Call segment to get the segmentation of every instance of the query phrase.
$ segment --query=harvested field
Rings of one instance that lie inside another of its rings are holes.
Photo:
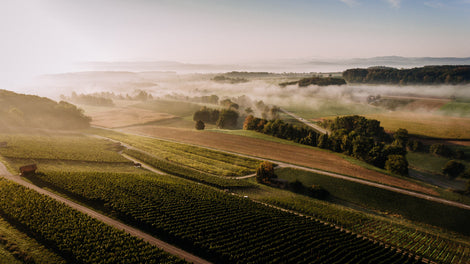
[[[427,137],[450,139],[470,139],[470,118],[455,117],[435,115],[422,113],[402,112],[396,112],[367,115],[365,117],[379,120],[386,131],[395,131],[399,128],[406,128],[410,134]]]
[[[393,186],[415,191],[435,195],[439,194],[432,189],[427,188],[406,180],[376,172],[348,162],[336,154],[310,148],[290,145],[258,139],[221,133],[206,131],[200,131],[170,128],[155,126],[138,126],[125,128],[123,132],[136,133],[166,139],[175,140],[180,142],[193,144],[249,155],[310,167],[356,177]]]
[[[148,110],[138,108],[128,107],[123,107],[121,108],[116,108],[100,112],[93,112],[88,114],[92,117],[91,125],[98,126],[108,128],[115,128],[148,123],[158,121],[170,119],[174,118],[174,116],[170,114],[164,113],[158,113]]]
[[[434,111],[439,109],[450,101],[451,100],[435,99],[426,99],[424,100],[416,100],[406,105],[403,109],[403,110],[408,111]]]

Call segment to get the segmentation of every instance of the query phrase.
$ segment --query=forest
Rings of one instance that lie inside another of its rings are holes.
[[[365,69],[359,68],[353,69],[349,69],[343,72],[343,78],[349,83],[383,84],[397,84],[401,85],[416,84],[450,84],[454,85],[470,83],[470,66],[427,66],[423,67],[408,69],[399,69],[387,67],[372,67]]]

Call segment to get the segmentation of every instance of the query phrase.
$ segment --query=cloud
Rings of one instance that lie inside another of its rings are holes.
[[[394,8],[400,8],[401,2],[401,0],[387,0],[388,3]]]
[[[424,4],[425,5],[432,8],[441,8],[445,6],[442,2],[434,0],[430,1],[425,1]],[[469,0],[469,2],[470,4],[470,0]]]
[[[344,3],[350,7],[356,6],[360,4],[359,3],[357,0],[339,0]]]

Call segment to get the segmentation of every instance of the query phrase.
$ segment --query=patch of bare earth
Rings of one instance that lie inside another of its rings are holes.
[[[367,169],[349,162],[334,153],[296,146],[241,136],[207,131],[200,131],[153,126],[137,126],[125,128],[124,131],[173,140],[181,142],[204,146],[232,152],[285,162],[351,176],[419,192],[434,195],[440,195],[432,189],[424,187],[412,182]]]
[[[103,127],[108,128],[114,128],[123,127],[142,124],[174,118],[174,116],[166,113],[155,113],[155,112],[143,109],[130,107],[123,107],[104,111],[91,113],[89,114],[92,118],[91,125]]]

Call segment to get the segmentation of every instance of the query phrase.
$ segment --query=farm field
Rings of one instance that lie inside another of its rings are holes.
[[[134,262],[157,263],[167,262],[178,263],[185,263],[149,244],[102,223],[97,220],[76,211],[50,198],[5,179],[0,179],[0,207],[1,213],[13,222],[19,228],[25,230],[44,243],[47,247],[51,248],[68,262],[73,263],[89,263]]]
[[[92,130],[98,134],[116,140],[120,141],[147,152],[155,157],[197,170],[212,174],[218,176],[242,176],[254,173],[259,163],[259,161],[253,159],[220,152],[193,146],[160,140],[154,138],[134,136],[103,130]]]
[[[332,117],[340,115],[358,115],[375,114],[384,112],[385,110],[374,106],[361,103],[339,103],[332,99],[315,99],[313,104],[306,105],[300,106],[295,104],[284,106],[286,110],[304,118],[305,119],[315,119],[327,117]]]
[[[30,180],[36,183],[46,183],[49,188],[95,207],[127,222],[140,227],[148,232],[188,249],[199,248],[198,252],[222,258],[226,262],[238,262],[238,259],[256,259],[266,254],[272,258],[269,248],[258,250],[261,241],[276,241],[273,251],[284,248],[283,243],[291,243],[290,237],[314,237],[307,230],[314,230],[309,221],[299,220],[290,213],[273,219],[273,212],[277,215],[278,210],[272,212],[263,205],[256,204],[247,199],[237,197],[204,185],[205,184],[222,189],[228,188],[242,195],[262,192],[266,186],[259,185],[249,180],[234,180],[202,173],[146,153],[130,149],[125,151],[167,173],[192,180],[180,179],[166,175],[154,175],[133,167],[131,162],[100,162],[100,160],[109,160],[120,149],[114,144],[101,139],[80,136],[79,138],[89,138],[103,148],[115,147],[113,151],[105,152],[107,156],[93,157],[87,155],[79,156],[85,160],[39,160],[39,173]],[[321,219],[347,226],[348,222],[345,212],[351,209],[339,208],[331,203],[322,203],[324,212],[315,214]],[[271,226],[278,226],[274,235],[282,237],[282,241],[270,236],[256,239],[244,234],[266,234],[271,232],[252,228],[266,228],[266,220],[255,220],[259,217],[270,220]],[[446,256],[446,262],[450,256],[456,257],[451,263],[458,263],[463,245],[457,243],[442,249],[442,256]],[[33,143],[9,145],[17,147],[11,149],[15,153],[26,151],[29,147],[40,150],[30,144],[42,145],[40,136]],[[229,159],[234,157],[215,151],[202,151],[201,155],[215,159]],[[238,255],[239,247],[245,247],[246,243],[253,244],[251,252],[261,252],[259,256]],[[128,141],[134,140],[145,146],[159,140],[145,138],[148,142],[139,137],[115,133],[123,137],[129,137]],[[294,240],[298,247],[296,254],[311,246],[301,246],[308,242]],[[60,150],[65,157],[72,156],[74,148]],[[344,250],[345,246],[341,239],[346,238],[340,233],[334,235]],[[387,239],[398,245],[402,240],[396,235]],[[18,158],[6,158],[13,167],[17,166]],[[55,144],[60,145],[61,140],[73,142],[72,138],[60,137]],[[230,239],[221,239],[217,236],[225,236],[222,230],[230,232]],[[191,151],[194,147],[173,143],[169,146],[179,145]],[[298,227],[302,226],[302,235],[295,233]],[[432,257],[437,250],[422,255]],[[235,240],[249,237],[248,241],[239,242]],[[304,254],[302,259],[295,262],[309,261]],[[324,262],[332,259],[330,255],[323,258]],[[19,142],[13,139],[22,135],[11,137],[11,142]],[[45,142],[50,142],[50,137],[43,137]],[[359,239],[361,245],[366,246],[366,242]],[[208,241],[205,240],[209,234],[213,234]],[[39,150],[35,155],[44,156]],[[437,239],[429,237],[429,243]],[[246,222],[247,227],[238,225]],[[237,230],[237,236],[230,230]],[[406,262],[405,258],[396,263]],[[251,161],[240,157],[241,161]],[[280,223],[290,223],[288,227]],[[291,208],[288,202],[284,207]],[[269,203],[279,204],[274,200]],[[213,206],[218,203],[221,208]],[[271,195],[273,199],[279,196]],[[297,220],[303,223],[297,225]],[[115,132],[103,131],[110,134]],[[97,170],[100,165],[104,166]]]
[[[149,126],[138,126],[126,128],[122,131],[127,132],[151,136],[214,148],[226,151],[231,151],[243,154],[255,156],[304,166],[311,167],[373,181],[433,195],[439,194],[431,188],[425,187],[418,184],[410,182],[406,180],[376,172],[351,163],[345,160],[338,155],[325,151],[309,147],[300,147],[252,138],[228,134],[203,131],[197,131]],[[330,165],[335,163],[335,167]]]
[[[465,234],[470,236],[470,228],[465,224],[470,217],[470,210],[440,204],[398,193],[370,186],[366,186],[361,184],[314,173],[290,168],[282,168],[276,171],[277,177],[290,181],[299,180],[306,186],[319,185],[327,189],[333,197],[367,208],[394,215],[398,215],[407,219],[441,227]],[[454,217],[450,219],[447,215],[453,215]]]
[[[36,263],[58,263],[56,264],[66,263],[64,259],[52,251],[46,248],[37,241],[17,229],[0,216],[0,263],[10,264],[11,263],[32,263],[33,260]]]
[[[428,114],[422,114],[407,112],[392,112],[390,113],[365,115],[365,117],[379,120],[386,131],[395,131],[399,128],[406,128],[410,134],[419,136],[428,137],[448,139],[470,139],[470,119],[468,118],[443,116]]]
[[[365,235],[373,239],[411,252],[415,252],[427,258],[435,261],[439,263],[466,263],[470,253],[470,241],[468,237],[442,229],[416,222],[412,222],[396,216],[397,215],[385,215],[367,210],[356,210],[340,205],[325,201],[315,199],[288,191],[279,189],[275,189],[267,186],[261,186],[256,190],[244,190],[239,192],[243,195],[246,195],[257,200],[282,207],[332,223],[339,225],[344,228],[353,232]]]
[[[118,108],[114,108],[100,112],[89,113],[92,118],[91,125],[96,126],[107,128],[115,128],[148,123],[171,119],[175,117],[171,114],[163,113],[157,113],[153,111],[138,108],[130,107],[123,108],[119,106]]]
[[[263,262],[270,259],[300,263],[307,263],[319,257],[324,264],[336,260],[337,254],[331,254],[333,250],[358,259],[370,260],[378,258],[397,263],[416,263],[406,257],[391,250],[340,231],[330,226],[256,203],[250,200],[228,194],[203,185],[196,185],[184,180],[165,176],[140,174],[130,177],[126,174],[114,173],[51,173],[37,174],[43,180],[50,182],[59,188],[83,197],[86,200],[102,201],[105,208],[116,213],[116,217],[133,224],[148,232],[180,246],[196,251],[202,256],[216,262],[230,263],[249,262]],[[266,243],[271,246],[265,248]],[[312,253],[311,248],[316,248]]]

